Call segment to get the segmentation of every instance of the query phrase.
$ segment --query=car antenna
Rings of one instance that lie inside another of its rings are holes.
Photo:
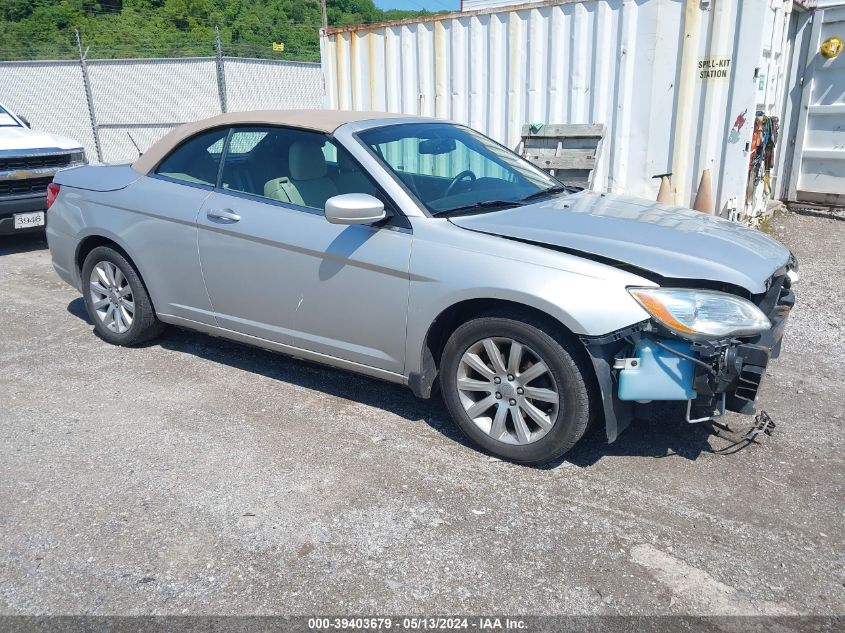
[[[142,152],[137,144],[134,139],[128,131],[127,130],[127,135],[138,153],[138,157],[142,156]]]

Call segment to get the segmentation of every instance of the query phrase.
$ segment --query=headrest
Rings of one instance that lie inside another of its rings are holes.
[[[309,180],[321,178],[326,175],[327,169],[325,158],[322,149],[322,143],[303,141],[297,141],[290,146],[289,153],[289,167],[291,178],[295,180]]]
[[[338,170],[341,172],[355,172],[359,171],[359,167],[350,154],[341,149],[338,149],[337,157],[338,163]]]

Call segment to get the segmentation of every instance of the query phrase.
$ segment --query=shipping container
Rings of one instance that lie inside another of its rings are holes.
[[[842,45],[845,40],[845,0],[820,0],[814,13],[794,16],[793,52],[793,63],[786,81],[788,90],[785,109],[783,145],[795,150],[782,153],[778,171],[781,175],[779,193],[787,200],[845,207],[845,52]]]
[[[497,7],[484,2],[464,3],[465,11],[392,22],[324,29],[320,45],[328,108],[387,111],[451,119],[479,130],[517,151],[523,124],[604,124],[606,133],[592,182],[595,189],[655,198],[660,182],[653,176],[671,172],[674,202],[691,207],[704,169],[711,172],[715,211],[727,217],[759,210],[766,200],[752,195],[756,184],[748,179],[756,112],[781,116],[791,60],[789,37],[796,27],[791,14],[813,0],[796,3],[779,0],[559,0]]]
[[[472,11],[482,9],[502,7],[506,6],[524,4],[519,0],[461,0],[460,5],[460,11]]]

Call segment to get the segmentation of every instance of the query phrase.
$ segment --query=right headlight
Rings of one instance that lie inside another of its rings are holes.
[[[629,292],[654,319],[679,336],[690,339],[702,339],[732,336],[744,336],[757,334],[771,328],[771,322],[760,309],[748,300],[722,292],[707,290],[660,288],[628,288]]]

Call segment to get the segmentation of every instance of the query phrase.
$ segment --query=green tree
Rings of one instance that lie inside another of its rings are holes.
[[[214,26],[219,25],[225,55],[319,61],[319,29],[322,21],[319,0],[0,0],[0,59],[52,59],[73,58],[76,54],[74,31],[79,28],[91,58],[127,58],[213,54]],[[327,12],[330,25],[345,25],[405,18],[429,13],[425,11],[383,11],[375,6],[372,0],[328,0]],[[284,42],[285,53],[272,52],[272,42]]]

